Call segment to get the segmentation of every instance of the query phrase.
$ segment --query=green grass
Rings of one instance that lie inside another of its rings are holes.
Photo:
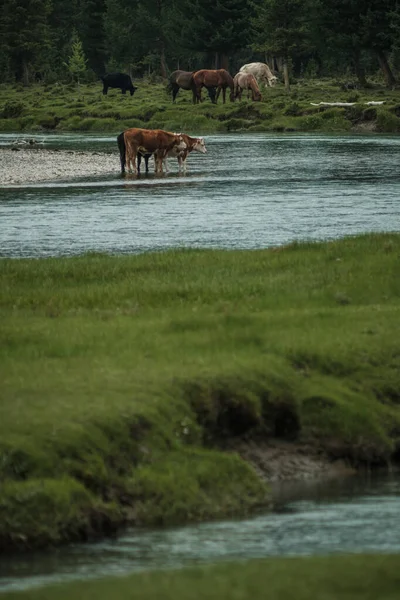
[[[108,95],[103,97],[101,82],[81,86],[67,85],[60,83],[52,85],[34,85],[28,88],[17,86],[1,85],[0,118],[0,131],[76,131],[117,133],[130,127],[159,128],[197,133],[240,131],[312,131],[343,132],[361,129],[366,123],[378,132],[400,132],[400,99],[398,90],[387,90],[380,82],[366,89],[347,92],[341,89],[338,80],[299,80],[292,88],[292,93],[288,96],[282,84],[264,89],[262,102],[256,103],[246,99],[223,105],[221,100],[214,106],[203,93],[205,100],[201,105],[194,106],[191,101],[191,92],[180,90],[176,103],[172,105],[171,96],[164,84],[145,80],[134,81],[138,88],[133,97],[121,94],[120,90],[109,90]],[[311,102],[355,101],[359,104],[350,108],[322,108],[311,106]],[[385,105],[367,108],[365,102],[372,100],[385,100]]]
[[[336,556],[305,558],[265,559],[190,568],[175,571],[149,572],[123,577],[104,578],[96,581],[76,582],[19,592],[2,593],[2,600],[69,600],[76,597],[82,600],[128,600],[132,599],[151,600],[162,598],[166,600],[194,600],[207,598],[213,600],[320,600],[397,600],[400,587],[400,555],[343,555]]]
[[[304,441],[353,463],[383,464],[400,448],[400,321],[399,234],[374,234],[325,243],[296,243],[284,248],[254,251],[219,251],[181,250],[132,256],[87,255],[73,258],[0,260],[0,376],[1,380],[0,427],[0,547],[28,547],[94,535],[124,523],[170,523],[244,513],[268,502],[268,489],[239,457],[218,451],[225,439],[246,436],[254,439],[276,437]],[[50,516],[42,497],[50,497],[60,481],[64,490]],[[69,527],[63,506],[69,493],[79,528]],[[19,501],[29,495],[30,504]]]

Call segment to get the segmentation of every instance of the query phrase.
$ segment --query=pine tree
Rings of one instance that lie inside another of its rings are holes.
[[[183,0],[176,8],[175,19],[175,31],[180,33],[179,43],[183,48],[214,55],[214,68],[222,68],[229,69],[229,60],[234,52],[248,45],[249,33],[250,28],[249,17],[251,13],[250,5],[247,0]]]
[[[104,23],[104,19],[106,11],[106,4],[105,0],[80,0],[81,7],[80,14],[80,22],[77,28],[79,36],[82,41],[84,51],[87,58],[89,67],[98,75],[102,75],[105,70],[105,63],[107,59],[106,46],[106,37]]]
[[[73,79],[77,82],[79,87],[81,77],[83,77],[87,71],[87,60],[84,52],[82,43],[76,34],[74,37],[71,46],[71,54],[68,61],[65,65]]]
[[[46,54],[51,47],[51,38],[48,19],[52,9],[51,0],[5,0],[1,13],[1,25],[0,30],[2,34],[2,51],[8,54],[10,67],[13,71],[17,79],[22,80],[25,86],[29,84],[33,73],[38,70],[45,60]]]
[[[291,61],[295,55],[307,50],[311,47],[310,24],[311,1],[307,0],[261,0],[252,4],[257,15],[251,20],[258,38],[253,45],[254,49],[282,58],[284,80],[286,89],[290,91],[289,69]]]

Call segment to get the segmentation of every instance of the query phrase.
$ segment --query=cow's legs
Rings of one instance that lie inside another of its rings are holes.
[[[138,157],[138,148],[133,146],[129,141],[126,141],[126,159],[127,169],[132,172],[133,171],[137,175],[138,171],[136,164]]]
[[[103,95],[107,95],[108,89],[108,88],[107,84],[103,83]]]

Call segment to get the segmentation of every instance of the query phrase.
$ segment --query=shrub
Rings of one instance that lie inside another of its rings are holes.
[[[299,104],[295,102],[294,102],[288,106],[288,107],[284,112],[285,115],[290,116],[297,116],[301,114],[301,108]]]
[[[7,101],[4,106],[1,114],[2,118],[15,118],[20,117],[26,108],[24,103],[16,101]]]
[[[378,131],[390,133],[395,133],[400,132],[400,119],[396,115],[384,109],[377,112],[377,127]]]

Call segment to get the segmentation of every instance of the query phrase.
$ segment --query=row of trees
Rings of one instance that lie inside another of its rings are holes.
[[[81,64],[88,65],[87,76],[97,78],[106,71],[125,70],[136,76],[149,72],[166,77],[170,69],[225,68],[235,72],[240,65],[251,60],[267,60],[276,69],[281,70],[288,84],[291,69],[296,73],[320,76],[354,74],[362,85],[366,85],[366,74],[381,68],[388,86],[395,85],[395,76],[400,67],[400,0],[68,0],[4,0],[0,15],[0,74],[3,81],[21,81],[27,85],[37,77],[50,82],[65,78],[70,70],[71,60],[76,60],[76,44],[81,44]]]

